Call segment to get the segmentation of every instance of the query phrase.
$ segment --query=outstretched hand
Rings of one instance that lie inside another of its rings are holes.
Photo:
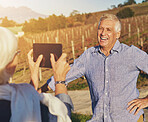
[[[128,112],[132,113],[135,109],[136,110],[134,114],[134,115],[138,115],[136,114],[142,109],[148,107],[148,96],[144,98],[135,99],[131,101],[128,103],[128,107],[127,110],[131,110]]]
[[[27,55],[28,57],[29,68],[31,73],[31,83],[37,91],[39,80],[39,67],[43,57],[43,55],[40,55],[37,60],[38,61],[34,62],[32,56],[31,56],[33,52],[33,49],[31,49]]]
[[[53,71],[54,75],[55,82],[56,81],[65,81],[66,75],[69,70],[70,70],[70,66],[69,65],[66,61],[67,54],[63,53],[59,59],[57,60],[59,61],[55,61],[54,55],[52,54],[50,54],[51,58],[50,58]]]

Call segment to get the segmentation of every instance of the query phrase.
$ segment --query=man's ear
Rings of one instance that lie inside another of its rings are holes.
[[[15,55],[13,59],[6,67],[6,72],[10,74],[11,75],[13,75],[15,71],[16,65],[17,67],[18,59],[17,55]]]
[[[116,33],[116,39],[119,39],[121,34],[121,31],[120,31]]]

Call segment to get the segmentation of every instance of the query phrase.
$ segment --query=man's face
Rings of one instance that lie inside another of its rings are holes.
[[[114,45],[117,39],[118,37],[119,39],[120,33],[121,32],[116,32],[115,30],[115,26],[116,22],[112,20],[102,20],[99,26],[98,31],[98,41],[100,46],[104,48],[111,49]]]

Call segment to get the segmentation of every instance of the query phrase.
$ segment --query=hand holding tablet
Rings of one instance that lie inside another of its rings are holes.
[[[56,62],[61,55],[62,53],[62,44],[57,44],[43,43],[34,43],[33,46],[33,60],[36,61],[38,57],[38,56],[42,54],[43,56],[43,60],[41,62],[40,67],[52,68],[50,60],[50,53],[54,54]]]

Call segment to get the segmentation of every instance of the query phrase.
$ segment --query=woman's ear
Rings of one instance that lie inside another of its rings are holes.
[[[6,67],[6,72],[10,74],[11,75],[13,75],[15,71],[16,67],[18,63],[18,56],[16,54],[13,59]]]

